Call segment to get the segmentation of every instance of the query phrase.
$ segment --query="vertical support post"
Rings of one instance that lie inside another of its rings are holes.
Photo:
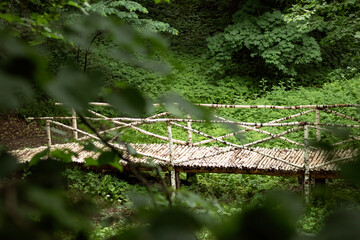
[[[193,144],[192,135],[192,131],[188,130],[188,141],[190,148]],[[187,127],[191,129],[191,122],[189,122],[191,121],[187,122]],[[190,114],[187,114],[187,119],[191,119],[191,118]]]
[[[170,121],[167,121],[167,127],[169,142],[169,152],[170,164],[172,168],[171,173],[171,186],[173,190],[172,198],[173,197],[175,196],[176,186],[176,175],[174,165],[173,145],[173,141],[172,134],[171,125]]]
[[[48,148],[51,148],[52,142],[51,136],[50,121],[48,120],[46,120],[46,126],[47,136],[48,144]]]
[[[309,202],[310,188],[310,176],[309,157],[309,152],[308,125],[305,125],[304,128],[304,182],[303,180],[304,188],[304,195],[306,206]]]
[[[180,187],[180,172],[178,171],[175,172],[176,180],[176,188],[179,189]]]
[[[321,126],[317,125],[316,131],[316,135],[317,141],[320,141],[321,139],[321,133],[319,127]],[[315,110],[316,118],[316,124],[320,124],[320,110],[318,109]]]
[[[192,131],[188,130],[188,143],[191,148],[193,146]],[[195,174],[196,173],[186,173],[186,178],[187,180],[191,178],[192,177],[196,177]],[[187,127],[190,129],[192,129],[190,120],[188,123],[187,121]],[[190,114],[187,114],[187,119],[191,119],[191,118]],[[179,181],[180,183],[180,180]]]
[[[76,140],[78,140],[77,124],[77,119],[76,112],[74,108],[72,108],[72,127],[74,128],[73,133],[75,141]]]
[[[317,125],[316,132],[316,138],[317,142],[321,141],[321,130],[318,128],[321,126]],[[322,109],[316,108],[315,112],[316,116],[316,124],[320,124],[320,110]],[[324,185],[326,181],[325,179],[315,179],[315,186],[320,185]]]

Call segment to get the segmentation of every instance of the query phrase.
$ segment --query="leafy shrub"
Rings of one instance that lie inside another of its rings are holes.
[[[138,28],[145,29],[155,32],[168,32],[172,34],[177,35],[178,31],[167,23],[162,22],[149,19],[142,18],[139,16],[140,14],[144,15],[150,12],[143,6],[137,2],[133,1],[126,0],[116,1],[108,1],[96,1],[84,9],[90,12],[94,12],[102,16],[107,17],[115,17],[133,25],[133,26]]]
[[[88,194],[96,196],[100,196],[105,199],[112,201],[117,201],[121,203],[129,202],[128,194],[129,191],[145,192],[144,188],[136,185],[134,186],[125,181],[123,181],[116,177],[108,174],[99,174],[91,171],[87,172],[82,171],[76,168],[73,169],[67,170],[66,169],[65,176],[68,182],[68,187],[70,190],[81,191],[86,194]]]
[[[257,194],[259,198],[261,194],[271,190],[289,190],[298,184],[296,179],[292,178],[287,178],[267,176],[238,174],[211,174],[197,174],[197,183],[189,187],[189,189],[207,198],[211,198],[218,199],[222,203],[226,205],[231,203],[240,204],[240,205],[249,201],[254,198]]]
[[[216,63],[212,69],[222,72],[228,69],[236,69],[239,64],[236,55],[247,55],[247,59],[257,57],[256,61],[259,62],[263,59],[264,64],[268,69],[273,70],[293,76],[297,74],[296,67],[299,66],[321,61],[321,57],[320,48],[316,40],[305,32],[298,29],[295,22],[286,23],[283,18],[283,14],[277,10],[270,12],[266,12],[258,17],[255,13],[254,1],[250,1],[252,6],[249,10],[249,4],[247,4],[233,16],[234,24],[226,27],[223,33],[216,34],[215,36],[208,38],[210,54],[215,57]],[[248,51],[241,51],[244,49]]]

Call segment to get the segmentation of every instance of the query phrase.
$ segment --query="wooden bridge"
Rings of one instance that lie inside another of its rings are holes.
[[[281,176],[304,176],[304,165],[305,151],[302,149],[297,149],[263,148],[259,147],[246,149],[238,149],[230,147],[216,147],[175,145],[173,149],[173,165],[177,172],[212,173],[227,173],[250,174]],[[309,166],[312,178],[333,178],[337,177],[338,166],[335,162],[348,160],[358,152],[355,150],[346,149],[348,150],[335,150],[331,151],[319,150],[309,150]],[[133,162],[138,163],[147,164],[150,157],[157,164],[164,167],[171,166],[170,161],[170,151],[168,144],[130,144],[141,157],[125,154],[125,157]],[[85,163],[85,159],[97,156],[91,151],[84,150],[84,146],[78,143],[54,144],[51,149],[69,150],[76,153],[77,157],[73,157],[73,161],[79,163]],[[21,161],[30,161],[37,154],[47,149],[47,145],[33,149],[26,149],[13,151],[12,153],[18,156]],[[116,148],[126,150],[122,145],[115,144]],[[104,147],[99,142],[95,144],[99,147]],[[122,162],[125,166],[127,162]]]
[[[110,128],[92,133],[77,128],[78,118],[74,109],[72,117],[47,117],[29,118],[29,120],[46,120],[48,140],[48,146],[32,149],[17,150],[12,152],[22,161],[29,161],[36,154],[47,148],[56,149],[65,149],[77,153],[73,160],[80,163],[91,157],[96,159],[99,153],[85,150],[81,142],[92,139],[97,147],[104,149],[111,147],[124,151],[124,157],[135,163],[148,163],[149,159],[161,166],[165,167],[172,166],[172,187],[176,186],[176,172],[205,172],[255,174],[285,176],[304,176],[305,188],[309,188],[310,178],[331,178],[338,177],[339,163],[351,160],[359,154],[357,149],[346,146],[352,142],[360,140],[359,133],[360,126],[358,118],[340,112],[341,110],[360,109],[360,104],[315,105],[283,106],[257,105],[259,106],[239,105],[197,104],[203,108],[268,109],[296,111],[296,113],[266,122],[243,122],[227,119],[213,114],[212,120],[193,119],[189,114],[182,118],[172,117],[167,111],[145,118],[115,117],[107,117],[93,110],[88,110],[91,115],[82,118],[87,121],[105,122],[113,124]],[[318,142],[326,132],[333,132],[334,128],[351,129],[353,134],[346,134],[347,138],[330,144],[336,148],[329,151],[318,149],[309,144],[309,134],[312,134]],[[117,138],[126,128],[163,141],[163,143],[150,143],[146,144],[130,143],[125,144],[116,142]],[[205,123],[234,125],[238,130],[219,136],[214,136],[195,129],[194,125],[204,124]],[[72,131],[76,142],[52,145],[51,126],[58,126]],[[251,142],[241,143],[233,136],[249,132],[253,132],[267,136]],[[280,140],[298,148],[267,148],[257,146],[275,139]],[[142,125],[160,124],[166,124],[167,136],[138,127]],[[173,138],[173,127],[184,130],[187,134],[186,140]],[[345,121],[338,123],[328,123],[319,120],[326,118],[327,113]],[[304,118],[315,112],[314,121],[289,121],[295,118]],[[303,132],[303,141],[299,142],[286,136],[297,133],[299,139],[299,132]],[[106,103],[89,103],[94,106],[110,106]],[[107,147],[100,142],[105,138],[110,139]],[[72,121],[71,127],[61,122],[62,120]],[[270,129],[286,128],[281,132],[274,132]],[[193,133],[202,138],[198,141],[194,141]],[[136,154],[129,154],[128,149],[136,150]],[[125,167],[127,162],[122,162]],[[319,112],[323,112],[322,118]],[[232,137],[232,140],[224,140]],[[112,139],[108,138],[111,133]],[[358,124],[349,124],[354,122]],[[215,142],[219,143],[214,146]]]

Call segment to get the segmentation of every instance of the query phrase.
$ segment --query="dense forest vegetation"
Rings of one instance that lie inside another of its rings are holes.
[[[65,115],[74,107],[82,118],[89,101],[109,102],[114,109],[97,108],[101,112],[114,116],[147,116],[159,110],[151,107],[154,102],[162,102],[162,107],[174,114],[186,112],[209,120],[209,112],[188,103],[201,103],[283,105],[360,103],[359,45],[360,41],[360,2],[356,0],[327,1],[323,0],[237,0],[219,1],[209,0],[131,1],[127,0],[25,1],[8,0],[0,3],[0,115],[15,115],[19,117]],[[0,239],[262,239],[360,239],[359,162],[354,162],[344,167],[343,178],[334,180],[313,190],[310,203],[304,207],[301,195],[302,190],[297,178],[228,174],[197,174],[190,179],[181,173],[183,185],[174,198],[169,197],[169,189],[163,184],[168,176],[155,166],[153,172],[110,173],[94,168],[69,167],[66,163],[72,157],[70,152],[42,153],[29,164],[19,165],[4,144],[0,146],[0,192]],[[227,109],[217,111],[231,119],[249,122],[264,122],[283,116],[273,110],[264,111]],[[160,141],[141,136],[132,131],[125,131],[121,137],[122,141],[147,143]],[[225,126],[207,124],[204,128],[215,135],[226,134],[233,130]],[[113,165],[124,155],[115,149],[113,153],[102,152],[106,162]],[[260,146],[267,147],[295,147],[273,141]],[[244,137],[253,141],[259,139],[259,134],[247,133]],[[166,135],[164,128],[156,125],[146,126]],[[326,121],[343,123],[338,118],[324,115]],[[83,119],[80,127],[91,132],[91,126]],[[346,109],[346,114],[359,115],[359,110]],[[174,135],[181,140],[184,133],[174,131]],[[292,137],[301,141],[302,135],[294,132]],[[242,138],[232,137],[231,142],[241,142]],[[64,107],[55,106],[54,102],[64,102]],[[335,136],[329,136],[323,141],[330,141]],[[38,161],[47,155],[48,161]]]

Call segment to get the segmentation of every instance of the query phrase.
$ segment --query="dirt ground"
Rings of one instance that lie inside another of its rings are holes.
[[[9,150],[13,150],[28,147],[37,147],[42,146],[47,144],[47,140],[46,133],[44,126],[41,126],[40,122],[31,121],[26,121],[23,117],[16,115],[0,115],[0,144],[6,146]]]

